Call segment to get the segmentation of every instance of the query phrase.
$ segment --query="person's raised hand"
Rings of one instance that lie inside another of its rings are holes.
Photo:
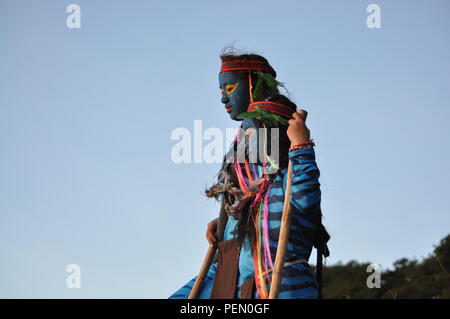
[[[291,142],[291,145],[296,145],[310,142],[310,131],[305,124],[308,113],[306,110],[301,110],[292,114],[292,119],[289,120],[289,126],[287,130],[287,134]]]

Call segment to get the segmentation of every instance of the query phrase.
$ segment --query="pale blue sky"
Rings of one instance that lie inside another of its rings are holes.
[[[192,129],[195,119],[203,119],[203,127],[233,128],[238,124],[229,119],[221,103],[217,78],[220,50],[234,39],[237,47],[265,55],[300,107],[309,110],[308,125],[317,144],[317,161],[321,171],[322,203],[325,224],[331,234],[329,264],[353,259],[378,263],[385,269],[400,257],[422,258],[449,232],[450,91],[450,44],[448,40],[450,5],[448,1],[254,1],[74,1],[32,1],[0,0],[0,297],[117,298],[165,298],[198,273],[207,245],[204,235],[207,222],[218,215],[218,205],[203,196],[204,187],[211,184],[220,164],[173,164],[170,159],[171,131],[177,127]],[[66,28],[66,8],[71,2],[81,5],[82,29],[73,30]],[[381,5],[382,29],[366,28],[366,8],[371,2]],[[81,289],[66,289],[66,266],[73,263],[81,265]]]

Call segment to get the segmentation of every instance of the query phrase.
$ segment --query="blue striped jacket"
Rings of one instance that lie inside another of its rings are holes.
[[[286,262],[302,259],[306,261],[284,267],[279,296],[280,299],[305,298],[318,298],[317,284],[308,263],[315,239],[319,228],[321,213],[320,207],[321,195],[319,179],[320,173],[315,160],[315,153],[313,148],[293,150],[289,152],[292,168],[291,198],[292,214],[286,258]],[[284,202],[284,197],[287,180],[287,167],[278,173],[269,189],[269,243],[273,262],[275,261]],[[198,297],[203,298],[209,298],[214,280],[217,264],[213,263],[210,268]],[[172,299],[186,299],[197,277],[195,277],[168,298]],[[241,296],[238,288],[236,297]]]

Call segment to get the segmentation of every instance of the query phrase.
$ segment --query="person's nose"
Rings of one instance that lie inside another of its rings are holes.
[[[221,100],[222,103],[225,104],[229,103],[229,99],[227,95],[225,94],[223,94]]]

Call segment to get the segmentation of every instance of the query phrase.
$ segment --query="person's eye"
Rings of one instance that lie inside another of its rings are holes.
[[[227,85],[226,86],[226,91],[228,95],[229,93],[229,95],[233,93],[233,92],[236,88],[238,85],[238,83],[235,84]]]

